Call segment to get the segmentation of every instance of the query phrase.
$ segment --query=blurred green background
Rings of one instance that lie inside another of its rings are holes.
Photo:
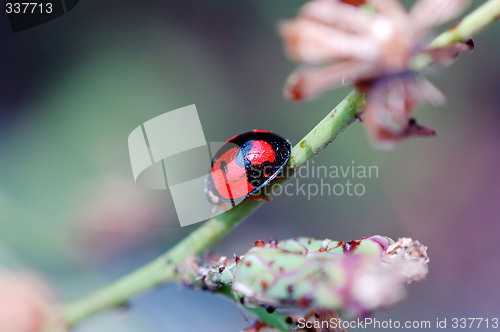
[[[303,1],[280,0],[228,1],[100,1],[86,0],[62,17],[38,27],[12,34],[6,16],[0,16],[0,263],[36,270],[51,283],[62,300],[75,299],[109,283],[160,254],[198,226],[180,228],[169,191],[147,191],[134,185],[128,154],[127,137],[134,128],[157,115],[187,105],[196,104],[207,141],[222,141],[238,133],[256,128],[271,130],[297,143],[350,89],[335,90],[312,102],[295,103],[282,99],[282,86],[295,65],[286,59],[275,26],[280,19],[293,17]],[[345,241],[375,234],[414,237],[429,246],[430,273],[427,279],[409,287],[409,296],[397,306],[374,314],[378,319],[409,320],[432,320],[447,317],[498,317],[500,262],[495,248],[500,230],[500,160],[499,129],[500,22],[475,38],[476,48],[471,54],[462,54],[455,64],[427,75],[448,98],[446,106],[438,109],[423,105],[416,114],[420,122],[439,130],[436,138],[408,140],[391,151],[373,151],[359,122],[353,125],[315,159],[315,165],[376,165],[379,169],[379,178],[361,181],[367,187],[365,196],[278,197],[258,210],[212,250],[228,256],[244,253],[257,239],[284,238],[305,235]],[[129,312],[108,312],[83,322],[75,331],[237,331],[250,325],[253,320],[232,303],[203,292],[183,289],[180,285],[167,285],[133,301]]]

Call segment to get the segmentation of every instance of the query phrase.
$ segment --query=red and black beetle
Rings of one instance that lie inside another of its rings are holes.
[[[209,200],[215,204],[221,202],[232,202],[255,194],[271,181],[282,171],[290,156],[291,148],[291,142],[269,131],[259,130],[253,130],[235,136],[228,140],[218,149],[213,158],[206,189]]]

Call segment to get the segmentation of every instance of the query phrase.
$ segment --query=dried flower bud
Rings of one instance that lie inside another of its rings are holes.
[[[255,247],[250,250],[234,270],[233,291],[245,298],[245,303],[252,303],[258,305],[285,306],[295,306],[301,308],[316,307],[331,310],[345,310],[360,314],[382,307],[391,305],[403,298],[405,294],[404,285],[411,280],[416,280],[424,275],[423,270],[419,269],[417,273],[408,257],[419,248],[419,253],[426,253],[418,245],[407,245],[408,250],[399,249],[391,239],[380,235],[349,242],[303,238],[280,241],[276,248],[266,245],[262,247]],[[403,242],[400,248],[407,248]],[[419,266],[426,263],[424,258]],[[390,254],[386,251],[392,247]],[[390,259],[385,257],[395,257]]]
[[[366,125],[369,136],[376,146],[389,147],[405,138],[412,136],[426,136],[407,124],[413,109],[425,100],[435,105],[445,100],[440,92],[411,69],[412,58],[420,54],[432,57],[435,63],[446,64],[456,58],[459,52],[470,48],[470,44],[458,43],[452,46],[429,50],[424,49],[426,38],[430,33],[430,29],[455,17],[465,8],[470,0],[418,0],[409,12],[396,0],[366,0],[366,6],[361,7],[359,2],[331,0],[312,0],[303,5],[297,18],[283,22],[279,25],[279,32],[284,41],[287,53],[291,59],[309,65],[325,65],[321,67],[301,68],[290,76],[285,87],[285,96],[294,100],[314,98],[328,90],[346,84],[354,84],[358,87],[365,86],[364,91],[368,96],[364,111],[368,120]]]
[[[420,243],[404,237],[396,242],[389,238],[380,235],[347,242],[327,239],[297,238],[280,241],[260,242],[239,259],[238,263],[223,257],[216,262],[205,264],[201,264],[193,259],[186,260],[178,270],[186,284],[213,290],[223,286],[232,286],[233,293],[239,297],[245,305],[257,305],[266,307],[293,306],[304,309],[314,307],[329,311],[348,311],[358,315],[373,311],[378,308],[392,305],[404,297],[406,283],[422,279],[427,273],[427,248]]]
[[[383,257],[383,261],[396,267],[406,280],[408,282],[418,281],[424,278],[428,272],[428,265],[429,259],[427,255],[427,247],[423,245],[418,241],[415,241],[410,238],[402,238],[387,248],[386,253]]]

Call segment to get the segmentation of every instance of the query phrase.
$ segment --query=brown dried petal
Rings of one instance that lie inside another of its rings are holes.
[[[372,60],[378,56],[378,48],[370,39],[360,35],[352,35],[310,20],[300,18],[282,22],[279,26],[279,32],[285,42],[287,53],[293,60],[311,64],[316,64],[334,60],[351,58],[365,60]]]
[[[364,118],[369,136],[376,147],[381,148],[391,148],[395,143],[412,136],[430,136],[435,135],[435,131],[431,129],[419,125],[410,117],[413,110],[417,106],[423,101],[427,101],[435,105],[444,102],[444,96],[426,79],[418,77],[411,73],[407,73],[393,76],[370,83],[368,87],[368,99],[364,111]]]
[[[358,79],[371,76],[375,68],[369,63],[353,61],[351,62],[344,62],[320,68],[303,69],[295,72],[289,77],[286,84],[284,93],[287,98],[297,101],[316,97],[334,87],[349,84]]]
[[[471,38],[464,42],[459,42],[452,45],[428,49],[423,53],[429,54],[432,58],[434,63],[444,66],[451,64],[460,54],[461,52],[466,51],[472,51],[474,48],[474,42]]]

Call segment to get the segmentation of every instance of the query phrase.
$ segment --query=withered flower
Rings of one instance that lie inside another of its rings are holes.
[[[459,51],[464,49],[464,44],[427,51],[425,47],[432,28],[456,17],[468,4],[469,0],[418,0],[408,12],[397,0],[342,1],[338,0],[311,0],[302,7],[297,18],[282,22],[279,26],[279,31],[285,42],[287,52],[291,59],[309,66],[298,70],[289,77],[285,90],[285,95],[294,100],[300,100],[313,98],[330,89],[347,84],[353,84],[361,91],[367,93],[368,100],[364,112],[368,134],[376,145],[386,147],[409,136],[426,136],[434,134],[433,130],[418,125],[410,117],[413,109],[423,101],[436,105],[444,101],[443,95],[428,81],[410,69],[412,57],[424,53],[436,58],[434,62],[443,64],[457,56]]]

